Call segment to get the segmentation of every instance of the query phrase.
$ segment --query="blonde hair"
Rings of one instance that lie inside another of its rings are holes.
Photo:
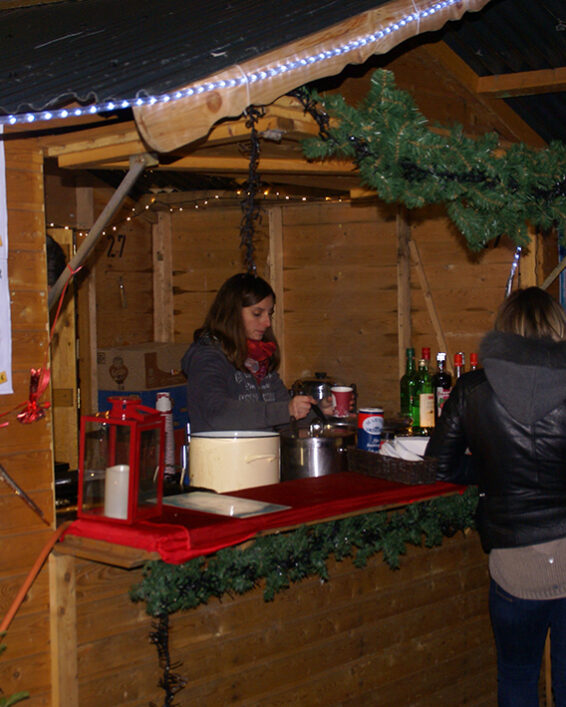
[[[558,342],[566,338],[566,311],[546,291],[536,287],[516,290],[507,297],[500,307],[496,317],[494,328],[499,331],[517,334],[529,338],[548,338]]]

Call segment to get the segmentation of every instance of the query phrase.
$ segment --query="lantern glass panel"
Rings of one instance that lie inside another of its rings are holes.
[[[138,462],[139,472],[138,501],[137,506],[140,508],[155,505],[158,500],[159,467],[160,455],[160,441],[161,433],[160,428],[155,427],[140,430],[139,458]]]
[[[129,425],[110,425],[104,422],[91,421],[85,421],[84,450],[84,467],[82,495],[82,510],[96,515],[110,515],[110,517],[127,517],[127,504],[128,482],[127,476],[120,482],[122,498],[126,498],[119,508],[115,508],[116,504],[108,506],[111,494],[116,495],[116,474],[108,473],[108,469],[114,469],[128,467],[130,450],[131,432]]]

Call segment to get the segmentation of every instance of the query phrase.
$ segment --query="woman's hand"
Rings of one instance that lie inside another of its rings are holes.
[[[289,414],[298,420],[306,417],[310,411],[311,405],[317,403],[313,397],[304,395],[295,395],[289,402]]]
[[[333,414],[334,408],[333,400],[332,396],[328,396],[320,401],[319,406],[323,414],[327,416],[331,416]]]

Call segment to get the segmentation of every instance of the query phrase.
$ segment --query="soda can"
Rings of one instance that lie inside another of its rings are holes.
[[[381,444],[381,438],[384,421],[383,408],[361,408],[358,410],[357,423],[357,447],[360,449],[373,452],[379,452]]]

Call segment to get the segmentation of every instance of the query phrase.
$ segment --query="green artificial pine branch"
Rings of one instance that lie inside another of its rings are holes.
[[[276,593],[307,577],[318,576],[324,581],[329,579],[327,563],[331,555],[338,561],[351,556],[356,567],[364,567],[370,557],[382,551],[384,561],[393,569],[399,569],[401,556],[405,554],[407,545],[432,547],[441,544],[443,537],[474,527],[474,518],[477,501],[477,489],[471,486],[464,493],[412,504],[397,512],[380,511],[298,528],[293,531],[263,536],[243,548],[231,547],[223,549],[206,559],[201,557],[180,565],[173,565],[158,561],[147,563],[144,569],[142,581],[130,590],[132,601],[145,601],[147,612],[154,617],[159,617],[206,603],[212,597],[220,598],[224,595],[243,594],[264,582],[264,600],[271,601]]]
[[[492,133],[473,139],[465,136],[462,126],[456,125],[450,130],[434,130],[417,108],[410,94],[397,88],[391,71],[379,70],[373,74],[369,93],[357,107],[349,106],[340,95],[321,96],[315,92],[310,93],[307,109],[314,113],[313,102],[320,104],[326,115],[324,120],[318,119],[325,127],[321,136],[303,141],[304,154],[310,159],[324,159],[335,156],[353,159],[359,168],[361,180],[387,202],[401,202],[410,209],[444,202],[449,216],[465,237],[471,250],[479,250],[489,241],[505,233],[518,246],[528,244],[527,223],[543,231],[553,228],[564,230],[566,223],[566,145],[554,141],[547,149],[535,150],[521,143],[513,145],[504,151],[496,134]],[[299,98],[307,102],[304,92],[296,92]],[[327,119],[334,120],[331,128]]]

